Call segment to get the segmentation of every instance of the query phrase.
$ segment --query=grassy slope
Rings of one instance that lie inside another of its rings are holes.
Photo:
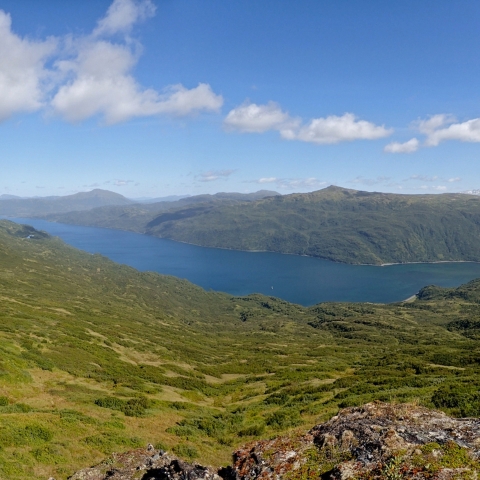
[[[475,281],[459,289],[424,289],[419,300],[409,304],[380,305],[366,304],[321,304],[309,309],[259,295],[240,298],[203,290],[187,282],[115,264],[100,256],[80,252],[49,236],[25,239],[31,232],[8,222],[0,222],[0,432],[0,478],[63,478],[80,467],[93,463],[112,451],[153,442],[184,455],[212,464],[227,463],[232,448],[253,438],[268,436],[293,428],[303,428],[331,415],[340,406],[359,404],[375,398],[390,401],[415,399],[428,406],[434,405],[457,415],[480,415],[478,330],[480,283]]]

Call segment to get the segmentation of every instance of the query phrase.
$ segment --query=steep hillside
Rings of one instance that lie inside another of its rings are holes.
[[[434,290],[432,299],[426,297],[411,303],[386,305],[362,304],[320,304],[308,309],[266,296],[235,297],[203,290],[187,282],[118,265],[102,257],[81,252],[43,233],[5,221],[0,221],[0,419],[0,479],[54,478],[62,480],[83,466],[97,463],[110,453],[144,446],[148,443],[186,458],[217,466],[228,463],[232,449],[242,443],[279,434],[326,420],[341,408],[376,400],[415,401],[460,416],[480,416],[480,345],[475,331],[480,312],[480,280],[457,289]]]
[[[104,206],[85,211],[72,211],[67,213],[47,215],[44,217],[48,220],[71,224],[102,227],[133,231],[140,233],[145,233],[148,224],[163,212],[175,212],[186,208],[190,212],[197,212],[209,210],[220,205],[224,206],[253,201],[270,196],[278,196],[277,192],[262,190],[251,194],[229,193],[205,194],[182,198],[176,201],[165,201],[153,203],[122,206]]]
[[[312,193],[268,197],[248,202],[246,197],[210,196],[191,197],[175,202],[119,207],[103,207],[89,211],[47,216],[47,219],[66,223],[124,229],[204,246],[248,250],[260,250],[319,257],[335,261],[356,264],[369,264],[446,261],[480,261],[480,196],[460,194],[422,195],[402,195],[350,190],[332,186]]]
[[[479,197],[460,194],[422,195],[402,195],[364,192],[334,187],[307,194],[296,194],[267,198],[253,203],[223,206],[201,211],[194,211],[188,208],[176,211],[174,216],[168,213],[161,214],[147,224],[146,233],[205,246],[250,250],[262,250],[319,257],[341,262],[352,263],[426,262],[452,260],[480,261],[480,201]]]
[[[7,198],[0,201],[0,215],[17,216],[32,216],[45,215],[51,213],[61,213],[65,212],[87,210],[96,207],[107,205],[128,205],[134,202],[119,194],[110,191],[98,189],[95,189],[89,192],[82,192],[68,196],[29,198],[24,199],[16,198]]]

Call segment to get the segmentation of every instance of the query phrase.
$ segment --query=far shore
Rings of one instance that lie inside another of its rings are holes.
[[[427,261],[399,262],[390,262],[378,264],[362,263],[349,263],[318,256],[294,253],[273,251],[269,250],[245,250],[227,247],[211,246],[198,244],[181,240],[153,235],[144,231],[144,232],[119,228],[83,224],[69,223],[69,225],[98,228],[122,231],[159,238],[194,246],[200,247],[243,252],[254,253],[275,253],[285,255],[292,255],[318,259],[340,264],[358,266],[366,266],[383,267],[399,265],[424,264],[458,263],[480,263],[480,261],[468,260],[449,260]],[[56,220],[45,219],[43,216],[21,217],[6,215],[0,215],[0,219],[23,219],[27,220],[30,218],[47,221],[53,223],[63,223]]]

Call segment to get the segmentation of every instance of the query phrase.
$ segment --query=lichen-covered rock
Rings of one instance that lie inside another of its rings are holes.
[[[69,478],[73,480],[130,480],[134,479],[149,480],[221,480],[216,470],[193,463],[185,462],[175,456],[166,453],[160,450],[155,451],[150,444],[146,449],[138,449],[120,454],[114,454],[108,459],[96,466],[79,471]]]
[[[440,412],[409,404],[394,405],[376,402],[359,407],[346,408],[327,422],[316,426],[304,435],[290,435],[251,443],[233,452],[233,465],[216,470],[193,463],[188,463],[161,451],[156,452],[152,447],[115,455],[97,466],[77,472],[70,480],[130,480],[134,479],[151,480],[248,480],[261,479],[268,480],[293,479],[354,480],[409,479],[414,480],[429,479],[444,480],[480,478],[480,419],[454,419]]]
[[[433,479],[476,478],[480,473],[480,419],[453,419],[443,413],[408,404],[394,405],[382,403],[372,403],[359,407],[346,408],[326,423],[315,426],[307,435],[295,437],[281,437],[274,440],[255,442],[234,452],[234,464],[229,473],[232,480],[244,480],[257,478],[268,479],[322,478],[335,480],[358,479]]]

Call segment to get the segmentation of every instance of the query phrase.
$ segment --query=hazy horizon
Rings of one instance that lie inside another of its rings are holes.
[[[480,188],[480,170],[477,165],[480,136],[480,109],[477,79],[480,67],[479,36],[480,4],[471,0],[388,3],[377,0],[345,4],[308,0],[279,4],[273,1],[235,0],[227,3],[219,0],[103,0],[82,2],[7,0],[0,2],[0,115],[3,149],[1,195],[38,196],[66,195],[95,188],[108,189],[130,198],[226,192],[247,193],[265,189],[286,193],[314,191],[332,184],[352,189],[401,193],[429,193],[458,192]]]

